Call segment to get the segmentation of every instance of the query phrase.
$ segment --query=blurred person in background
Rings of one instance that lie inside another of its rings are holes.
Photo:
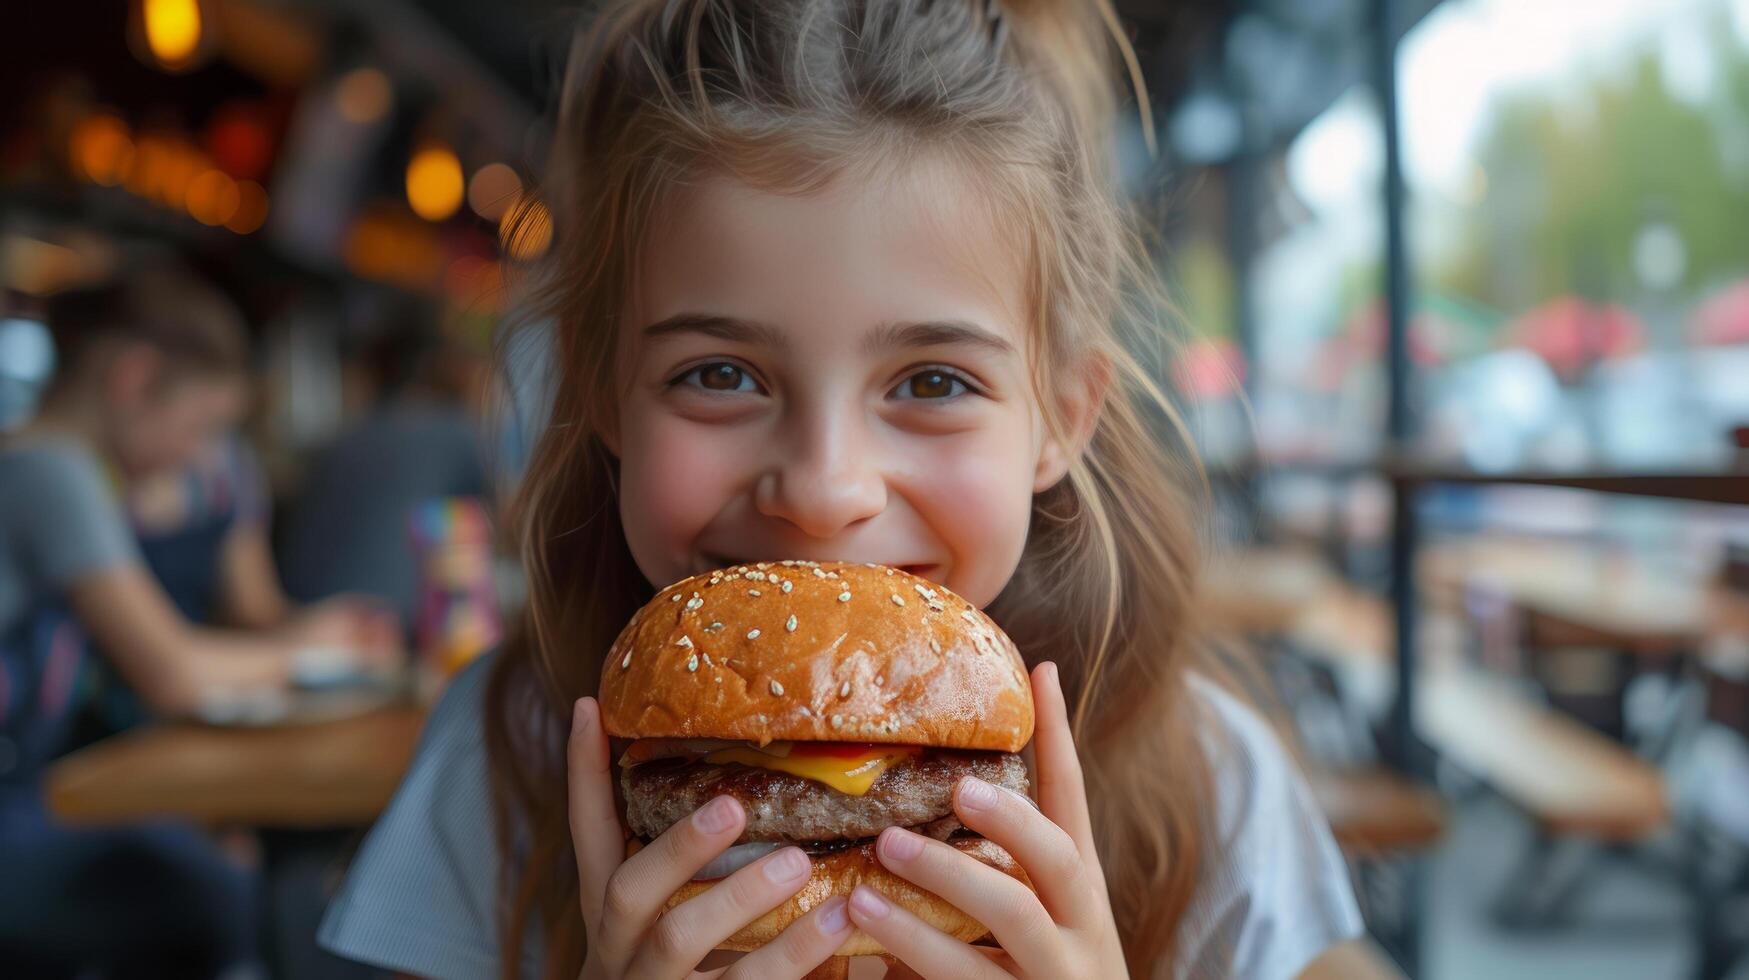
[[[246,343],[237,312],[212,290],[175,269],[153,269],[118,284],[59,295],[48,310],[62,365],[33,420],[0,439],[0,852],[8,856],[0,882],[0,958],[10,977],[71,976],[98,969],[106,976],[212,976],[253,958],[254,886],[251,876],[231,864],[194,828],[166,822],[100,830],[57,827],[44,806],[40,784],[45,765],[67,748],[73,722],[90,695],[86,638],[153,714],[192,714],[214,695],[285,688],[293,679],[302,650],[339,647],[364,652],[386,650],[382,624],[373,613],[347,602],[307,611],[274,630],[219,631],[190,623],[145,565],[121,503],[130,483],[183,466],[235,425],[246,401]]]
[[[437,498],[486,496],[489,486],[482,449],[483,434],[474,412],[482,403],[489,362],[484,356],[440,331],[436,314],[421,301],[397,299],[350,366],[350,381],[370,409],[318,454],[292,504],[278,552],[287,592],[297,600],[312,601],[345,592],[385,599],[410,623],[417,613],[421,573],[409,522],[417,506]]]

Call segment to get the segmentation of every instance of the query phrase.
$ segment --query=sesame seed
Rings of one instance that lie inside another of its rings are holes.
[[[746,634],[746,638],[750,640],[757,639],[760,635],[761,631],[756,628],[751,630]]]
[[[678,602],[682,599],[682,595],[677,592],[671,596],[670,601],[674,602]]]
[[[629,665],[631,660],[631,652],[629,649],[622,659],[621,664],[622,669],[629,669]]]
[[[874,680],[875,686],[884,686],[884,675],[877,675]]]
[[[969,623],[977,624],[978,620],[976,615],[969,609],[962,611],[961,616]]]
[[[780,587],[782,592],[786,594],[790,593],[793,588],[792,582],[786,579],[782,581]]]
[[[929,610],[936,612],[941,612],[945,611],[945,607],[937,602],[932,601],[928,603]]]
[[[714,679],[716,683],[721,684],[723,681],[721,675],[717,675]]]
[[[704,662],[706,666],[714,667],[715,665],[707,651],[702,654]]]
[[[696,672],[699,664],[699,658],[696,653],[689,657],[686,665],[689,672]]]
[[[695,610],[701,607],[703,603],[701,598],[695,596],[687,601],[684,608],[688,610]]]
[[[940,654],[942,651],[942,647],[938,640],[931,638],[929,644],[933,653]]]
[[[770,567],[770,562],[762,562],[757,562],[755,567],[762,570]]]
[[[848,591],[844,591],[839,594],[838,601],[843,602],[848,602],[851,598],[851,593]]]
[[[800,709],[800,713],[805,717],[812,717],[812,712],[810,707],[804,704]]]
[[[694,645],[689,636],[683,634],[680,639],[676,641],[676,645],[683,648],[690,648]]]
[[[796,564],[794,560],[783,560],[779,563],[786,567],[792,567]]]
[[[812,570],[814,575],[819,578],[824,579],[827,577],[826,573],[816,565]]]
[[[796,616],[792,614],[787,618],[785,625],[786,630],[792,633],[796,631],[798,622]]]
[[[919,583],[914,585],[914,589],[918,594],[926,599],[932,600],[938,597],[936,591]]]
[[[844,715],[832,715],[832,728],[844,728]]]
[[[828,571],[825,577],[829,579],[836,579],[840,577],[836,571]]]
[[[723,623],[714,621],[706,627],[706,631],[719,631],[725,628]]]
[[[784,692],[783,686],[777,680],[772,680],[769,685],[772,696],[782,696]]]
[[[892,602],[897,606],[903,607],[905,604],[905,600],[897,594],[892,594],[890,597]]]
[[[754,597],[758,597],[762,596],[762,592],[757,589],[748,589],[747,592],[748,595]]]
[[[890,567],[886,569],[886,575],[891,576],[895,574],[895,570]]]
[[[842,683],[839,692],[841,698],[846,698],[850,695],[851,685],[848,680]]]

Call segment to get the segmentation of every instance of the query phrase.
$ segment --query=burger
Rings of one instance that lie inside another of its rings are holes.
[[[985,926],[947,902],[884,870],[875,855],[874,838],[890,825],[926,834],[1029,885],[1024,872],[1003,848],[960,825],[950,804],[956,782],[969,775],[1025,795],[1028,785],[1025,764],[1016,753],[1030,740],[1035,719],[1028,675],[1013,642],[983,613],[947,589],[897,569],[865,564],[774,561],[734,566],[681,581],[660,592],[623,630],[604,665],[599,702],[607,734],[631,741],[619,761],[626,819],[633,836],[647,843],[719,794],[737,798],[748,816],[741,838],[669,899],[670,908],[700,893],[740,867],[783,846],[797,845],[812,858],[811,877],[796,895],[731,937],[721,948],[746,951],[762,946],[811,908],[864,882],[949,935],[970,942],[989,935]],[[837,951],[843,956],[882,954],[881,944],[858,931]]]

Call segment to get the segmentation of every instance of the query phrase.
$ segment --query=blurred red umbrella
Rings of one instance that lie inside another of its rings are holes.
[[[1717,291],[1705,301],[1696,313],[1691,328],[1690,339],[1694,344],[1702,346],[1723,346],[1749,343],[1749,280],[1744,280]]]
[[[1575,296],[1563,296],[1543,304],[1520,316],[1505,331],[1505,345],[1530,350],[1543,358],[1562,379],[1572,381],[1598,361],[1624,356],[1643,346],[1643,328],[1635,316],[1619,304],[1595,305]]]

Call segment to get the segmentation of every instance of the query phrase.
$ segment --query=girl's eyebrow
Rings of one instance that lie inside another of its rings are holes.
[[[863,342],[864,352],[873,353],[893,349],[950,346],[969,346],[983,349],[1000,357],[1015,353],[1014,345],[993,331],[972,322],[963,320],[931,320],[927,321],[884,323],[868,335]],[[646,340],[657,341],[683,333],[694,333],[719,339],[781,349],[788,345],[783,332],[770,324],[717,314],[683,312],[645,326],[640,333]]]

